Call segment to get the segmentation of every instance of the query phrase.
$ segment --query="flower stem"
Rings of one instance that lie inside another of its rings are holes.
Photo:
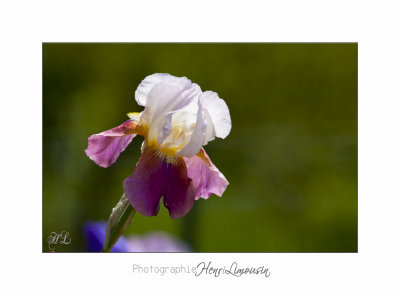
[[[110,252],[112,248],[126,229],[130,224],[136,211],[130,204],[124,193],[116,206],[113,210],[107,224],[105,241],[103,248],[100,252]]]

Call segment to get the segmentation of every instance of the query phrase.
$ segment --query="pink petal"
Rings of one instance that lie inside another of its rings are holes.
[[[175,163],[170,163],[164,160],[160,155],[158,151],[153,149],[145,149],[132,175],[125,179],[123,183],[125,194],[134,208],[143,215],[148,216],[156,216],[159,210],[161,196],[164,196],[164,205],[168,208],[171,218],[178,218],[184,216],[189,212],[193,205],[195,197],[195,191],[193,187],[192,180],[188,178],[185,162],[181,159],[176,159]]]
[[[117,159],[121,152],[125,150],[128,145],[136,135],[133,133],[138,133],[138,123],[130,120],[129,120],[114,128],[104,132],[97,134],[91,135],[88,140],[88,146],[85,151],[87,156],[97,164],[102,167],[106,168],[113,164]]]
[[[188,176],[193,180],[193,184],[196,191],[196,201],[200,198],[208,199],[213,193],[221,197],[229,183],[224,176],[211,161],[203,148],[202,148],[199,153],[195,156],[191,158],[184,158],[187,166]]]

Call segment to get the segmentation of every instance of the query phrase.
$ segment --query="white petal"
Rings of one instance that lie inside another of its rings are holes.
[[[179,156],[184,156],[189,158],[195,156],[200,150],[201,149],[204,142],[207,125],[204,119],[205,112],[200,104],[199,103],[199,107],[196,121],[195,126],[192,132],[189,140],[185,145],[177,154]]]
[[[214,140],[216,136],[216,133],[213,122],[209,113],[204,108],[203,110],[203,115],[206,127],[203,145],[205,145],[210,141]]]
[[[152,75],[147,76],[139,85],[135,93],[135,99],[139,105],[146,106],[148,96],[153,87],[157,84],[163,82],[172,85],[176,86],[179,88],[187,88],[192,84],[190,80],[185,77],[176,77],[169,74],[163,73],[157,73]]]
[[[163,132],[159,132],[158,138],[158,142],[162,150],[165,149],[172,151],[179,151],[182,147],[189,139],[196,122],[197,110],[197,104],[190,103],[190,104],[181,109],[177,111],[168,113],[165,120],[165,125],[163,129]]]
[[[149,143],[158,143],[159,146],[171,132],[174,126],[172,126],[172,118],[175,113],[187,109],[192,104],[197,103],[199,95],[201,92],[197,84],[190,84],[183,88],[175,85],[167,84],[162,82],[155,85],[149,93],[147,99],[145,109],[141,117],[141,122],[149,126],[149,130],[147,136]]]
[[[205,91],[200,97],[200,102],[202,106],[207,112],[209,117],[204,118],[208,124],[206,134],[205,143],[217,137],[224,138],[229,134],[232,126],[231,121],[229,110],[224,100],[218,97],[217,93],[210,91]],[[212,121],[212,126],[210,126],[211,124]]]

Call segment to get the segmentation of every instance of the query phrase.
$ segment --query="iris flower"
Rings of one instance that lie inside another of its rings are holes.
[[[145,78],[138,87],[135,93],[135,99],[139,105],[144,106],[144,110],[140,113],[128,113],[129,120],[112,129],[90,136],[88,140],[87,156],[97,164],[106,168],[113,164],[135,136],[140,135],[144,137],[140,158],[132,174],[122,182],[125,194],[134,209],[145,216],[156,216],[159,210],[162,196],[164,205],[169,211],[171,218],[178,218],[188,214],[195,201],[201,198],[208,199],[213,193],[221,197],[229,182],[212,162],[202,147],[217,137],[224,138],[231,132],[231,120],[228,107],[223,99],[219,98],[217,93],[210,91],[202,92],[200,86],[185,77],[177,77],[167,74],[154,74]]]

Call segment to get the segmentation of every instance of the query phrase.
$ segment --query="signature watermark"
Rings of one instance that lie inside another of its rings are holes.
[[[48,245],[50,250],[54,251],[55,249],[55,245],[60,244],[69,244],[71,243],[71,239],[69,236],[69,232],[65,231],[59,232],[61,233],[52,232],[47,239]]]
[[[237,262],[233,262],[230,266],[217,267],[213,266],[211,260],[207,265],[206,262],[202,262],[197,265],[196,270],[195,276],[206,275],[217,277],[221,275],[231,275],[236,277],[240,277],[243,275],[262,275],[266,277],[269,277],[271,273],[268,267],[262,266],[255,266],[257,267],[251,266],[247,267],[239,266]]]
[[[269,277],[271,274],[270,268],[263,266],[244,266],[240,265],[236,262],[231,263],[230,265],[217,267],[213,265],[211,261],[207,262],[201,262],[194,266],[187,265],[173,266],[155,266],[153,265],[143,266],[139,264],[133,264],[133,274],[158,274],[162,276],[168,273],[176,275],[183,274],[191,274],[197,277],[200,276],[205,276],[218,277],[223,275],[230,276],[239,277],[249,275],[257,275],[265,277]]]

